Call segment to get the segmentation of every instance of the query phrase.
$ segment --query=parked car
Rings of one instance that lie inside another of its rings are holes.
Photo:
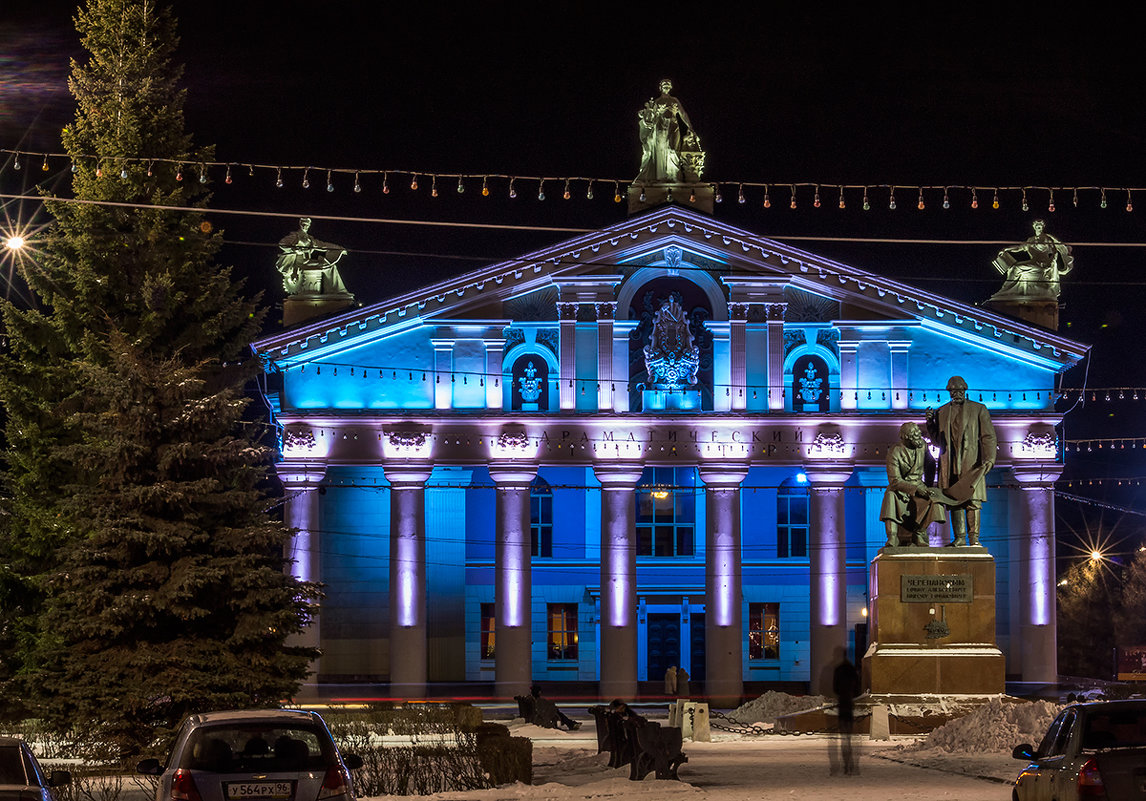
[[[1146,799],[1146,700],[1076,703],[1064,709],[1051,724],[1037,749],[1027,743],[1014,748],[1013,757],[1030,761],[1016,781],[1012,796],[1015,801],[1066,801],[1070,799],[1104,799],[1114,801]]]
[[[59,770],[46,774],[25,742],[12,738],[0,738],[0,801],[54,801],[55,797],[51,789],[71,783],[71,774],[67,771]]]
[[[182,725],[165,766],[156,759],[145,759],[136,766],[140,773],[160,776],[155,801],[355,801],[350,772],[363,764],[358,755],[340,755],[324,721],[317,713],[294,710],[242,710],[191,715]]]

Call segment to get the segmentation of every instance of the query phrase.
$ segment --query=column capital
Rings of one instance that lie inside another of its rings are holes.
[[[315,487],[322,481],[326,473],[326,465],[320,464],[297,464],[281,463],[275,466],[282,485],[290,489],[299,489]]]
[[[845,353],[851,353],[853,354],[857,352],[860,341],[858,340],[838,340],[836,343],[837,348],[841,354]]]
[[[818,490],[831,490],[841,488],[850,477],[854,470],[854,464],[849,462],[818,462],[804,466],[804,471],[811,489]]]
[[[612,321],[615,317],[616,301],[609,301],[607,302],[596,302],[593,304],[598,322]]]
[[[407,489],[422,488],[432,473],[433,464],[405,464],[383,465],[383,469],[386,479],[391,485],[393,489]]]
[[[1028,464],[1016,463],[1012,464],[1010,469],[1016,479],[1023,488],[1050,488],[1063,472],[1064,464],[1052,462],[1033,462]]]
[[[639,481],[644,470],[644,464],[634,463],[611,462],[594,464],[593,469],[597,480],[602,484],[604,489],[617,490],[634,489]]]
[[[560,321],[571,321],[575,322],[577,318],[579,304],[572,302],[557,302],[557,308]]]
[[[431,338],[430,342],[435,351],[444,351],[453,350],[457,339],[452,338]]]
[[[713,464],[703,464],[698,467],[699,475],[706,488],[719,489],[739,489],[740,484],[746,476],[748,471],[748,466],[743,464],[725,464],[715,463]]]
[[[488,469],[491,478],[499,488],[517,488],[528,487],[537,475],[538,465],[534,463],[502,463],[490,462]]]

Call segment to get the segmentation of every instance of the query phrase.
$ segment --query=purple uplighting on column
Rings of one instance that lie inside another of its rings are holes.
[[[1053,613],[1051,602],[1054,597],[1054,571],[1053,532],[1050,528],[1053,514],[1048,508],[1050,492],[1047,488],[1023,488],[1023,497],[1027,505],[1030,527],[1028,578],[1029,584],[1030,622],[1035,625],[1047,625]]]
[[[399,532],[397,544],[397,571],[398,575],[396,616],[400,626],[413,626],[419,624],[419,602],[422,592],[420,584],[420,569],[422,544],[417,531],[408,526]],[[400,504],[403,521],[412,521],[416,510],[411,508],[413,501],[422,501],[421,492],[408,490],[396,490],[394,502]]]

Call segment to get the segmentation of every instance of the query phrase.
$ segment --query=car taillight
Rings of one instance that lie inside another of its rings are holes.
[[[200,794],[190,771],[185,769],[178,769],[175,773],[173,778],[170,799],[173,801],[202,801]]]
[[[318,795],[318,800],[330,798],[346,794],[349,792],[348,778],[342,768],[338,767],[329,767],[326,772],[323,783]]]
[[[1098,770],[1098,766],[1096,758],[1091,758],[1079,770],[1077,785],[1079,797],[1089,799],[1106,799],[1104,784]]]

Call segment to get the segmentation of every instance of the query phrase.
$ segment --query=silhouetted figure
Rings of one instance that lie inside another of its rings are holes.
[[[677,677],[678,669],[674,666],[670,666],[666,671],[664,681],[664,685],[665,695],[670,699],[677,697]]]
[[[542,696],[540,689],[537,685],[531,685],[531,694],[534,700],[534,713],[531,722],[536,725],[548,728],[559,728],[559,724],[564,726],[570,731],[579,729],[582,724],[565,716],[551,700]]]
[[[837,702],[840,739],[840,754],[843,770],[846,775],[858,775],[859,771],[853,744],[854,716],[854,700],[860,693],[860,680],[855,665],[843,655],[833,674],[833,689]]]
[[[683,667],[678,667],[676,673],[677,697],[683,699],[689,699],[690,695],[690,688],[689,683],[690,677],[688,671]]]

